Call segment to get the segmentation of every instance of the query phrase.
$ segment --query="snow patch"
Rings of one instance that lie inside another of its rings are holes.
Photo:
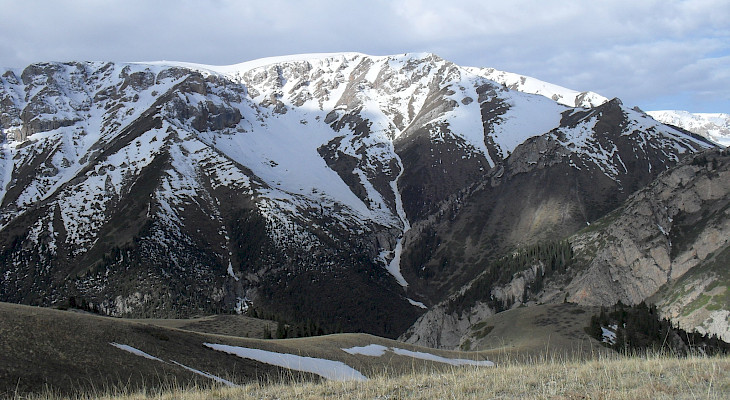
[[[297,371],[313,373],[321,376],[327,379],[337,381],[365,381],[369,379],[358,371],[342,362],[318,358],[298,356],[293,354],[273,352],[264,350],[218,344],[204,343],[205,346],[214,350],[223,352],[243,358],[249,359]]]
[[[212,374],[195,369],[182,364],[175,361],[171,359],[171,363],[172,363],[189,371],[204,377],[211,379],[215,381],[223,384],[230,387],[235,387],[239,386],[232,382]]]
[[[604,328],[606,327],[601,327],[602,333],[602,342],[605,343],[612,345],[615,345],[617,336],[616,333],[618,326],[616,325],[612,325],[608,327],[611,329]]]
[[[235,281],[239,281],[239,279],[234,273],[232,265],[229,259],[228,269],[227,267],[227,273],[228,273],[230,277],[234,278]]]
[[[397,242],[394,252],[394,256],[393,258],[387,267],[387,271],[394,276],[398,283],[404,288],[409,285],[402,275],[400,268],[400,263],[403,246],[403,241],[407,232],[409,231],[411,227],[404,209],[403,202],[398,187],[398,182],[404,171],[403,163],[393,149],[393,153],[398,163],[400,170],[398,176],[390,184],[395,196],[396,208],[397,213],[403,224],[403,231]]]
[[[500,118],[500,122],[493,126],[492,138],[500,150],[502,158],[507,158],[515,148],[530,138],[547,133],[560,125],[561,113],[565,111],[566,107],[542,97],[515,92],[506,92],[504,95],[510,107]]]
[[[215,375],[192,368],[177,362],[173,360],[169,362],[184,369],[228,386],[239,386],[234,383],[225,379],[219,377]],[[111,342],[109,344],[120,349],[131,353],[135,355],[140,356],[152,360],[168,364],[164,360],[160,359],[140,350],[135,348],[128,345]]]
[[[409,298],[407,298],[407,299],[411,305],[416,306],[423,309],[427,309],[428,308],[426,305],[421,302],[419,302]]]
[[[385,354],[385,352],[389,350],[389,348],[385,346],[374,344],[369,345],[357,347],[359,346],[348,348],[342,348],[342,350],[349,354],[354,355],[363,355],[368,356],[379,357]]]
[[[243,314],[252,306],[253,302],[246,297],[237,297],[236,305],[235,305],[234,309],[237,314]]]
[[[494,363],[486,360],[480,361],[464,359],[453,359],[440,356],[429,353],[412,351],[398,348],[392,348],[392,350],[396,355],[408,356],[419,359],[443,363],[458,366],[462,365],[483,366],[494,366]]]
[[[140,350],[125,344],[121,344],[114,342],[110,342],[109,344],[121,350],[126,351],[135,355],[143,357],[149,359],[157,361],[164,362],[164,361]]]
[[[2,160],[0,163],[0,204],[2,204],[4,197],[7,192],[7,188],[12,180],[12,175],[14,168],[14,164],[13,155],[8,145],[4,143],[0,145],[0,160]]]
[[[448,358],[424,352],[413,351],[394,347],[387,347],[380,345],[372,344],[367,346],[346,348],[341,349],[351,355],[361,355],[377,357],[383,356],[388,351],[395,353],[397,355],[406,356],[423,360],[437,362],[457,366],[465,365],[478,366],[488,366],[490,367],[495,365],[493,362],[486,360],[481,361],[464,359],[458,359]]]

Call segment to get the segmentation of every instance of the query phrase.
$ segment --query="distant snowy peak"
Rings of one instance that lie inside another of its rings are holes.
[[[647,114],[660,122],[676,126],[705,137],[723,146],[730,146],[730,114],[722,113],[691,113],[686,111],[676,110],[661,110],[659,111],[648,111]]]
[[[581,92],[577,91],[539,80],[531,77],[489,68],[464,67],[465,69],[472,73],[486,78],[501,84],[511,90],[515,90],[526,93],[542,95],[566,106],[575,107],[591,108],[606,103],[609,99],[591,91]]]
[[[540,95],[551,99],[561,104],[571,107],[593,108],[606,103],[610,100],[594,92],[581,92],[556,85],[531,77],[490,68],[464,67],[468,72],[488,79],[503,85],[508,89],[526,93]],[[679,127],[702,136],[722,146],[730,146],[730,114],[720,113],[694,113],[678,110],[663,110],[659,111],[648,111],[647,114],[659,122]]]

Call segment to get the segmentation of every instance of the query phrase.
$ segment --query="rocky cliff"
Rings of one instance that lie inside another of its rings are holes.
[[[616,211],[605,228],[580,234],[572,239],[578,257],[589,265],[565,287],[568,301],[584,304],[609,304],[620,301],[626,304],[634,304],[649,299],[657,304],[664,315],[671,318],[686,329],[698,329],[721,336],[725,341],[730,341],[729,321],[726,314],[729,308],[727,277],[730,270],[728,255],[730,243],[730,153],[714,151],[702,154],[663,174],[653,183],[630,198],[622,209]]]
[[[645,188],[634,193],[621,205],[604,217],[594,222],[569,238],[570,250],[550,250],[517,264],[509,276],[500,278],[486,270],[458,292],[429,310],[401,338],[406,341],[440,347],[455,348],[468,339],[472,326],[488,316],[503,309],[540,303],[559,303],[566,302],[588,305],[638,304],[643,301],[657,304],[662,314],[686,329],[717,335],[726,341],[730,340],[728,312],[730,308],[728,279],[730,247],[730,153],[726,150],[712,150],[693,156],[661,175]],[[547,267],[562,251],[565,269]]]

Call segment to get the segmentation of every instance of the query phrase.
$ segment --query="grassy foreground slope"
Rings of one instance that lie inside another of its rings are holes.
[[[468,333],[464,336],[461,349],[478,350],[493,354],[506,354],[507,359],[521,359],[553,354],[559,357],[580,358],[592,358],[599,355],[613,353],[585,332],[585,328],[590,325],[591,316],[598,313],[600,309],[596,307],[588,307],[567,303],[521,307],[501,312],[486,318],[471,327]]]
[[[562,361],[555,359],[534,360],[528,363],[505,364],[496,368],[456,368],[442,372],[414,373],[397,376],[382,374],[364,382],[298,382],[273,384],[257,382],[234,388],[220,387],[203,389],[195,388],[173,388],[158,392],[153,391],[106,394],[99,392],[76,397],[77,399],[96,398],[115,400],[157,399],[162,400],[245,399],[489,399],[730,399],[730,358],[678,358],[649,356],[599,359],[588,361]],[[55,400],[59,397],[45,394],[30,398]]]
[[[369,399],[375,398],[422,399],[551,398],[584,399],[670,399],[693,398],[726,399],[730,394],[730,358],[716,359],[627,358],[600,361],[568,362],[550,361],[510,365],[493,369],[460,369],[442,373],[414,374],[393,379],[386,376],[363,383],[338,383],[326,382],[318,384],[276,386],[272,387],[258,386],[221,390],[216,392],[203,392],[203,397],[180,395],[182,399],[212,398],[249,399],[257,398],[302,399],[334,398]]]
[[[483,360],[487,355],[473,352],[468,353],[428,349],[365,334],[341,334],[299,339],[267,340],[203,333],[156,325],[161,321],[149,323],[51,309],[0,303],[0,398],[27,393],[38,393],[49,390],[56,393],[73,395],[90,391],[137,390],[153,391],[159,388],[196,385],[202,387],[213,385],[214,380],[192,370],[213,375],[239,385],[254,382],[273,382],[291,378],[302,381],[318,381],[322,377],[313,373],[295,371],[250,359],[242,358],[206,347],[205,343],[235,346],[323,359],[343,363],[369,378],[387,372],[392,375],[399,375],[415,370],[446,370],[450,365],[401,355],[389,350],[379,357],[344,352],[345,348],[373,345],[415,351],[448,358]],[[113,343],[128,346],[149,356],[143,356],[115,347]]]

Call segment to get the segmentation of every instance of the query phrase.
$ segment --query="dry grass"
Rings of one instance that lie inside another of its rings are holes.
[[[112,395],[81,395],[77,399],[96,398],[119,400],[148,399],[185,399],[189,400],[212,399],[428,399],[725,399],[730,398],[730,358],[677,358],[661,356],[647,356],[583,361],[538,360],[526,363],[509,363],[493,368],[458,367],[446,371],[430,373],[415,373],[393,377],[386,372],[365,382],[325,382],[255,383],[235,388],[218,387],[212,388],[175,388],[155,393],[118,393]],[[58,397],[45,395],[31,397],[31,399],[57,399]]]

